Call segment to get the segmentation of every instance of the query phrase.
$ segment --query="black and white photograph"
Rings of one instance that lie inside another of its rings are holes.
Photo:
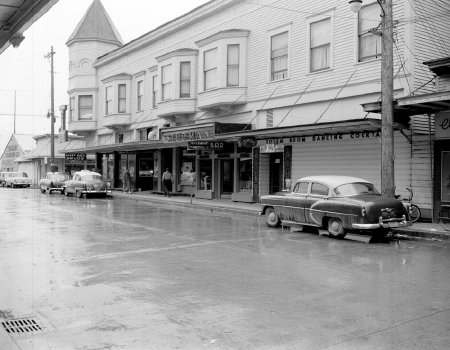
[[[425,350],[450,349],[450,20],[450,0],[146,0],[0,0],[0,350]]]

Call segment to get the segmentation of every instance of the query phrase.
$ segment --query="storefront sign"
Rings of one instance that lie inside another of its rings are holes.
[[[249,137],[242,137],[239,141],[239,143],[241,147],[250,148],[255,147],[257,143],[256,138],[252,136],[247,136]]]
[[[214,135],[214,127],[206,127],[204,128],[192,129],[176,131],[167,131],[161,130],[162,142],[166,143],[169,142],[182,142],[198,140],[204,140],[212,138]]]
[[[435,139],[437,140],[446,139],[450,139],[450,112],[442,112],[438,114],[437,114],[435,118]]]
[[[82,161],[86,160],[86,154],[84,153],[66,153],[65,155],[65,159],[68,160],[73,160]]]
[[[189,141],[188,144],[187,149],[190,150],[224,150],[228,143],[224,142],[206,141]]]
[[[266,144],[264,145],[260,145],[260,153],[272,153],[283,152],[284,150],[284,145],[282,144]]]
[[[286,138],[282,138],[268,139],[260,141],[260,144],[271,145],[290,144],[294,143],[317,142],[339,141],[342,140],[353,140],[375,138],[379,138],[381,135],[381,131],[353,131],[349,133],[332,133],[313,135],[303,135],[293,136]]]

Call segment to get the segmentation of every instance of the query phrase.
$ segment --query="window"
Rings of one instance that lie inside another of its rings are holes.
[[[190,96],[190,85],[191,79],[190,75],[191,69],[191,63],[189,62],[180,62],[180,98],[189,98]]]
[[[69,122],[73,121],[75,105],[75,97],[71,97],[69,103]]]
[[[170,100],[171,98],[171,90],[172,80],[171,82],[172,76],[172,65],[167,65],[163,67],[162,66],[161,75],[161,85],[162,83],[161,97],[162,101]]]
[[[106,98],[105,105],[105,114],[108,115],[112,113],[112,87],[110,86],[105,88],[105,100]]]
[[[286,79],[288,76],[288,31],[275,35],[271,37],[271,81]]]
[[[311,190],[311,195],[326,196],[327,196],[329,191],[328,187],[322,184],[318,183],[312,183]]]
[[[227,86],[238,86],[239,84],[239,45],[228,45],[227,48]]]
[[[118,143],[123,143],[124,139],[124,135],[123,133],[119,133],[117,136],[117,139]]]
[[[143,88],[143,82],[142,80],[137,82],[137,109],[138,111],[142,111],[143,109],[143,97],[144,93]]]
[[[155,108],[157,107],[157,99],[158,87],[158,83],[157,79],[158,77],[156,75],[152,77],[152,107]]]
[[[88,120],[93,118],[93,99],[92,95],[80,95],[79,98],[79,120]]]
[[[215,48],[204,52],[204,90],[212,89],[217,87],[217,81],[216,77],[217,73],[217,48]]]
[[[119,84],[118,87],[118,113],[125,113],[126,111],[126,84]]]
[[[380,9],[379,4],[375,3],[370,5],[362,7],[359,12],[358,25],[358,44],[359,48],[358,61],[361,62],[371,59],[377,58],[381,56],[381,36],[374,33],[372,30],[378,26],[380,22]]]
[[[298,194],[307,194],[308,190],[309,184],[308,182],[300,182],[296,184],[293,191],[294,192]]]
[[[310,71],[313,72],[321,70],[330,68],[331,25],[331,19],[329,18],[327,19],[321,20],[310,24]]]

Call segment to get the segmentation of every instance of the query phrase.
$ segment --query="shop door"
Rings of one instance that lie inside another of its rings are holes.
[[[282,191],[283,175],[283,153],[270,153],[269,168],[269,193],[272,194],[277,192]]]
[[[234,167],[234,163],[233,159],[223,159],[225,160],[221,160],[221,197],[225,197],[230,196],[233,192]]]

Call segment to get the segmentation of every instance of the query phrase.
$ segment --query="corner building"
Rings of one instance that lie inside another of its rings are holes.
[[[125,44],[99,0],[94,0],[67,42],[70,60],[69,95],[69,131],[85,138],[85,147],[71,151],[95,154],[97,166],[113,187],[121,187],[121,175],[126,167],[130,170],[134,190],[161,191],[161,174],[167,167],[173,173],[175,192],[194,193],[197,198],[226,198],[234,201],[257,202],[261,195],[287,190],[299,177],[316,174],[351,175],[366,178],[381,187],[381,124],[379,111],[366,112],[361,105],[379,101],[381,68],[380,35],[376,32],[382,10],[376,1],[366,0],[358,14],[351,13],[347,1],[327,0],[317,2],[293,0],[248,2],[239,0],[213,0]],[[450,42],[450,25],[443,19],[442,8],[427,1],[417,0],[413,3],[406,1],[395,1],[394,12],[396,22],[394,56],[394,98],[435,91],[434,86],[427,83],[434,75],[422,62],[436,59],[436,50],[431,50],[423,38],[426,29],[417,21],[410,20],[416,13],[413,5],[421,6],[440,33],[441,41]],[[395,180],[398,194],[407,197],[407,188],[413,188],[415,202],[420,205],[425,216],[431,216],[433,187],[429,169],[432,165],[432,131],[419,127],[432,116],[406,116],[395,115]],[[412,171],[418,158],[425,169]]]

